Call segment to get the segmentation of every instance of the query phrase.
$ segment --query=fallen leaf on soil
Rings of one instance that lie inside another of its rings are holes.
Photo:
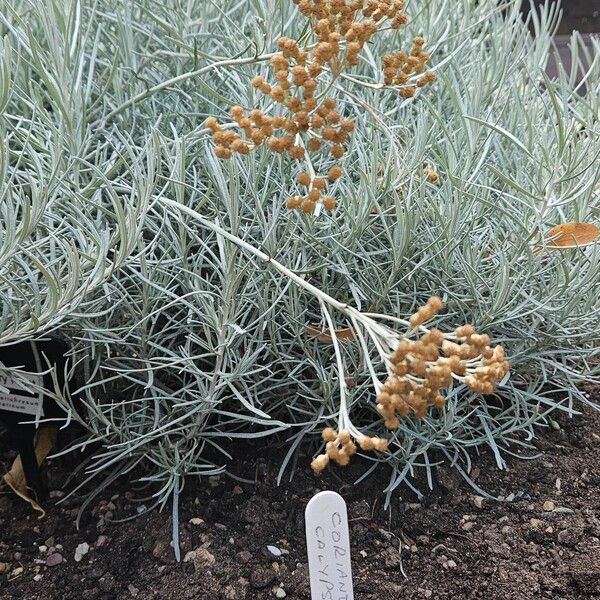
[[[16,494],[30,504],[39,513],[39,519],[45,515],[45,511],[30,494],[26,481],[20,456],[17,456],[11,468],[2,478]],[[45,427],[39,430],[35,438],[35,453],[38,465],[42,464],[54,445],[56,433],[54,429]]]

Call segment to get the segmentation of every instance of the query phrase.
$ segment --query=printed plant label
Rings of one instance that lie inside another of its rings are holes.
[[[29,395],[25,395],[13,392],[23,391],[27,393],[29,391],[23,382],[18,380],[14,376],[5,373],[0,375],[0,410],[5,410],[39,417],[43,416],[43,394]],[[22,372],[21,377],[34,384],[40,386],[43,384],[43,376],[39,374]],[[1,388],[9,389],[9,393],[4,392]]]
[[[325,491],[317,494],[309,501],[305,511],[307,548],[310,576],[311,596],[312,600],[353,600],[353,595],[349,535],[346,505],[341,495],[331,491]]]

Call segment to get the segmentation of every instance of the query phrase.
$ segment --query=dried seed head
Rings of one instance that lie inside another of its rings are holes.
[[[327,196],[323,198],[322,203],[324,208],[329,211],[333,210],[336,206],[336,201],[333,197],[329,196]]]
[[[295,209],[299,207],[301,202],[301,198],[298,196],[294,196],[289,198],[286,200],[286,207],[290,209]]]
[[[311,467],[315,473],[319,473],[323,471],[327,466],[329,462],[329,458],[327,454],[323,454],[316,457],[311,463]]]
[[[223,146],[216,146],[214,149],[214,153],[218,158],[223,159],[227,159],[231,158],[232,154],[231,150],[230,149]]]
[[[304,172],[300,172],[297,177],[297,181],[299,185],[307,186],[310,184],[311,180],[310,176],[308,173]]]
[[[328,177],[330,181],[334,181],[340,178],[342,174],[342,168],[338,165],[334,165],[329,169],[328,173]]]

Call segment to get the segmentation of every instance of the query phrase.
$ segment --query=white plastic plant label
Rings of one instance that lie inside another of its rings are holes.
[[[310,575],[311,600],[353,600],[353,595],[349,535],[346,505],[341,495],[331,491],[326,491],[316,494],[309,502],[305,511],[306,533],[308,560]]]
[[[43,416],[43,394],[29,395],[20,394],[14,392],[29,392],[22,378],[38,386],[42,386],[43,382],[43,376],[39,374],[21,372],[19,379],[10,374],[4,373],[0,375],[0,410],[4,410],[39,417]],[[8,389],[8,394],[3,388]]]

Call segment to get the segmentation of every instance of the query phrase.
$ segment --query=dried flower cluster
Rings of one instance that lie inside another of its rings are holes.
[[[432,297],[411,316],[408,322],[411,329],[408,334],[425,330],[416,340],[403,335],[397,339],[392,352],[386,358],[388,377],[380,386],[376,397],[377,410],[384,420],[386,428],[391,430],[399,427],[401,418],[405,418],[412,414],[417,418],[426,417],[430,405],[441,409],[446,402],[441,390],[452,385],[453,379],[462,382],[475,391],[484,394],[492,393],[509,368],[502,345],[491,348],[489,336],[476,333],[471,325],[460,326],[451,334],[445,334],[435,328],[427,329],[422,325],[437,314],[442,307],[442,301],[437,297]],[[336,433],[331,427],[323,431],[323,439],[327,442],[326,452],[313,460],[312,467],[316,472],[322,471],[331,459],[344,467],[356,449],[346,432]],[[387,451],[386,439],[355,435],[362,450]]]
[[[340,115],[335,98],[316,93],[325,72],[329,73],[328,85],[338,77],[344,66],[357,66],[361,50],[385,20],[393,30],[407,23],[403,0],[293,0],[300,12],[311,20],[315,43],[306,49],[300,47],[296,40],[284,37],[278,39],[279,52],[272,56],[271,61],[275,83],[271,85],[261,74],[252,79],[252,86],[271,99],[275,105],[281,107],[280,114],[266,114],[256,107],[247,112],[240,106],[233,106],[230,111],[236,131],[228,126],[224,127],[213,117],[207,119],[206,126],[211,129],[215,155],[223,159],[231,158],[234,153],[246,154],[266,142],[270,149],[296,160],[304,159],[308,153],[314,155],[318,152],[323,161],[340,160],[345,152],[344,144],[355,126],[354,121]],[[385,81],[387,85],[401,86],[398,92],[404,97],[412,97],[417,87],[434,80],[434,74],[424,71],[428,55],[423,49],[424,38],[416,37],[409,54],[400,52],[383,56]],[[342,176],[342,168],[338,163],[328,168],[327,178],[315,176],[311,160],[308,156],[311,175],[301,171],[297,181],[304,189],[302,194],[289,197],[285,203],[288,208],[310,213],[319,205],[328,211],[336,207],[335,198],[323,194],[327,181],[332,182]],[[414,84],[408,84],[410,76],[421,74]]]
[[[415,37],[409,54],[402,51],[384,55],[382,59],[384,82],[387,85],[396,85],[403,86],[400,90],[400,95],[406,98],[414,97],[416,91],[416,87],[422,87],[435,80],[435,74],[430,71],[424,72],[430,55],[422,49],[425,41],[422,37]],[[415,85],[404,85],[408,82],[410,75],[423,74],[416,80]]]
[[[347,430],[337,431],[329,427],[323,430],[322,437],[326,444],[326,449],[324,454],[319,455],[312,461],[311,466],[314,471],[318,473],[324,470],[331,460],[342,466],[348,465],[351,456],[355,454],[357,450],[356,445],[352,439],[351,433]],[[388,443],[384,438],[361,436],[357,440],[362,450],[377,450],[383,452],[387,451]]]

